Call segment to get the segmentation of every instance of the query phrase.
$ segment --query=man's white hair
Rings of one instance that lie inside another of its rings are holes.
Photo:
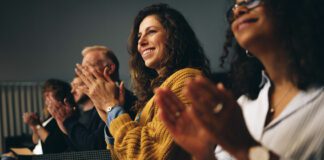
[[[83,56],[84,56],[90,52],[93,51],[102,51],[105,55],[105,53],[112,52],[108,47],[101,45],[95,45],[93,46],[88,46],[83,49],[81,53],[82,55]]]

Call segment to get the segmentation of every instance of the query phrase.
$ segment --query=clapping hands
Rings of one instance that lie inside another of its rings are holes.
[[[53,116],[62,132],[66,134],[67,134],[67,132],[63,124],[64,121],[72,115],[75,109],[75,107],[73,107],[67,102],[66,98],[65,98],[63,103],[57,100],[52,95],[47,97],[46,96],[45,103],[50,114]]]
[[[81,91],[89,97],[95,106],[100,116],[103,121],[106,121],[106,112],[110,110],[114,106],[118,105],[122,106],[125,102],[125,93],[124,84],[122,81],[118,87],[115,82],[109,77],[108,70],[109,68],[106,66],[103,72],[104,73],[100,73],[96,70],[90,68],[93,66],[83,66],[77,63],[75,71],[77,75],[78,75],[85,85],[84,86],[80,86],[80,91]],[[89,71],[91,70],[92,72]]]
[[[237,158],[244,158],[245,154],[250,146],[258,144],[257,143],[250,134],[246,126],[241,109],[232,95],[230,91],[226,90],[221,83],[215,85],[201,76],[199,76],[186,82],[186,86],[183,91],[185,96],[192,102],[192,106],[184,106],[181,101],[179,101],[175,95],[167,89],[158,89],[156,92],[156,101],[161,110],[160,115],[161,119],[174,137],[176,142],[198,159],[210,158],[210,153],[202,152],[205,150],[210,151],[210,145],[188,145],[189,143],[194,144],[200,144],[201,141],[219,145]]]
[[[31,112],[27,112],[23,114],[23,122],[31,127],[35,127],[36,125],[41,124],[39,117],[36,113]]]

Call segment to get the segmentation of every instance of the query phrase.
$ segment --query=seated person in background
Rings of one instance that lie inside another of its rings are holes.
[[[100,75],[90,71],[92,66],[78,65],[76,72],[85,84],[84,91],[90,98],[98,109],[106,115],[103,119],[110,131],[106,131],[106,137],[113,137],[115,140],[113,146],[110,150],[113,156],[118,159],[188,159],[189,155],[176,145],[171,136],[157,116],[158,108],[154,102],[154,89],[160,86],[168,87],[186,104],[191,104],[180,91],[184,86],[184,81],[197,75],[205,74],[210,75],[209,63],[199,42],[194,32],[184,17],[181,13],[165,4],[156,4],[143,8],[136,17],[129,40],[129,52],[131,56],[130,63],[132,80],[135,93],[138,99],[136,104],[137,114],[135,120],[128,114],[124,110],[118,94],[118,89],[110,77]]]
[[[56,112],[52,114],[56,116],[56,119],[60,125],[60,127],[64,133],[68,136],[67,140],[69,147],[71,151],[79,151],[96,150],[105,149],[106,147],[103,133],[105,125],[101,120],[96,110],[91,101],[86,95],[81,93],[77,88],[79,86],[83,84],[78,77],[75,77],[71,83],[72,87],[71,93],[72,93],[77,104],[79,110],[75,110],[75,111],[63,108],[59,109],[61,107],[67,107],[60,103],[59,103],[53,99],[51,106],[54,110]]]
[[[76,78],[72,82],[72,92],[82,112],[79,115],[72,111],[68,110],[68,106],[53,99],[52,107],[57,109],[55,113],[52,113],[57,117],[56,119],[60,126],[63,132],[68,135],[68,141],[70,142],[72,150],[78,151],[93,150],[105,149],[106,145],[104,135],[104,130],[105,124],[100,118],[100,112],[98,112],[89,97],[79,90],[84,86],[78,77],[74,77]],[[97,72],[111,76],[115,83],[119,83],[122,88],[124,83],[120,81],[118,69],[119,69],[119,63],[117,58],[111,50],[104,46],[91,46],[85,48],[82,52],[83,57],[82,64],[87,65],[94,67],[93,72]],[[123,89],[121,94],[125,94],[124,105],[128,113],[130,113],[133,117],[135,116],[134,111],[131,110],[133,103],[136,99],[130,91]]]
[[[84,94],[78,90],[78,86],[82,86],[83,85],[81,80],[79,77],[75,77],[72,81],[71,84],[72,88],[71,93],[72,93],[80,111],[80,115],[78,121],[87,128],[91,128],[96,127],[96,128],[102,124],[99,116],[92,102],[87,95]],[[98,122],[94,122],[94,120],[99,120]]]
[[[293,159],[324,159],[324,76],[323,72],[324,66],[323,42],[324,32],[324,13],[323,1],[317,0],[236,0],[235,4],[230,9],[227,15],[231,27],[225,45],[225,54],[221,60],[228,62],[227,58],[234,58],[231,62],[231,73],[233,77],[233,90],[235,94],[243,94],[236,102],[231,93],[221,84],[215,85],[202,77],[198,77],[188,82],[184,92],[193,103],[192,107],[185,106],[167,89],[161,89],[156,91],[157,96],[156,101],[161,108],[161,117],[178,144],[179,144],[198,159],[214,159],[213,148],[217,145],[216,155],[218,159],[230,159],[224,152],[224,150],[237,159],[246,160]],[[170,115],[169,111],[177,110],[179,114]]]
[[[45,121],[41,122],[38,115],[32,112],[24,113],[23,117],[23,121],[31,128],[33,133],[32,137],[33,143],[37,144],[33,150],[33,154],[41,154],[56,153],[63,152],[67,150],[67,144],[65,143],[64,134],[60,130],[56,122],[53,118],[48,112],[48,109],[46,99],[47,97],[52,96],[59,101],[63,101],[66,96],[72,105],[74,101],[70,95],[70,90],[71,88],[69,84],[63,81],[55,79],[50,79],[45,82],[43,89],[43,95],[45,102],[44,113]]]

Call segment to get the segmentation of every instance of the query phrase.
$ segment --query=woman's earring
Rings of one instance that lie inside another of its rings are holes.
[[[245,50],[247,57],[253,57],[249,52],[248,50]]]

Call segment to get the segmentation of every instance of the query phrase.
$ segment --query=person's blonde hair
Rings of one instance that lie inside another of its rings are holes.
[[[94,45],[92,46],[88,46],[84,48],[81,52],[82,56],[84,56],[90,52],[93,51],[101,51],[104,53],[102,54],[107,54],[108,52],[112,52],[112,50],[105,46],[101,45]]]
[[[116,81],[120,81],[119,74],[119,62],[116,56],[113,51],[109,48],[105,46],[101,45],[94,45],[92,46],[88,46],[84,48],[81,52],[81,53],[83,57],[92,51],[101,51],[101,52],[107,59],[111,60],[111,62],[115,64],[116,68],[115,69],[115,73],[114,73],[112,78]]]

